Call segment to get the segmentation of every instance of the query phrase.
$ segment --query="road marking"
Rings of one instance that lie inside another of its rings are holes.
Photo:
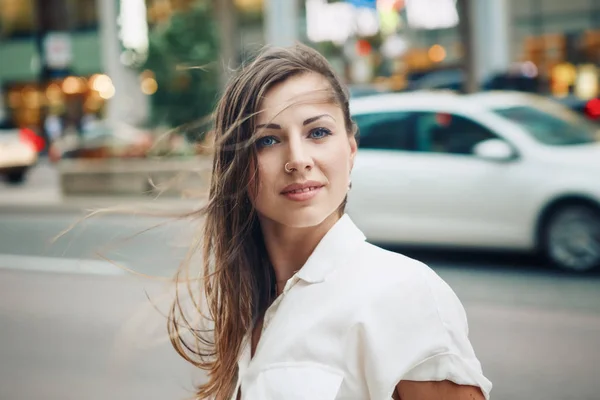
[[[7,269],[29,271],[60,273],[92,274],[99,275],[122,275],[127,272],[117,265],[127,268],[127,266],[121,263],[112,263],[107,261],[88,259],[72,259],[66,258],[20,255],[0,254],[0,269]]]

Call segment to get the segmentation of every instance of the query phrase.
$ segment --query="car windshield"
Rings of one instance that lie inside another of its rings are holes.
[[[543,109],[530,106],[515,106],[510,108],[495,109],[494,112],[516,123],[522,127],[538,141],[544,144],[558,146],[588,144],[600,141],[600,129],[595,125],[584,118],[577,115],[566,110],[557,110],[552,113]]]

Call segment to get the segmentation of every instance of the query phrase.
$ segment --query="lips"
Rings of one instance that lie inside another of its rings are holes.
[[[292,184],[285,187],[281,193],[285,195],[290,194],[297,194],[306,193],[317,190],[324,186],[324,185],[318,182],[314,181],[307,181],[307,182]]]
[[[283,192],[283,194],[294,194],[307,193],[318,189],[321,187],[309,187],[307,188],[300,189],[289,191]]]

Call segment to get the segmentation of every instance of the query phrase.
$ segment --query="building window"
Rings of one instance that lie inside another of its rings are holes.
[[[97,0],[69,0],[69,9],[72,10],[72,28],[75,30],[83,30],[98,29],[98,21]]]
[[[97,7],[97,0],[44,0],[40,2],[33,0],[0,0],[0,38],[13,38],[23,36],[32,36],[40,26],[45,30],[71,30],[76,31],[97,29],[99,21]],[[40,19],[36,18],[39,13]]]
[[[0,38],[5,38],[23,36],[29,36],[33,34],[36,26],[35,13],[35,7],[34,0],[0,0]]]

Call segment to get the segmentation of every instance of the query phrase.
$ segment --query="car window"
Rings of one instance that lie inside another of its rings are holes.
[[[410,112],[397,112],[395,113],[378,113],[358,115],[353,117],[358,126],[359,132],[359,147],[365,149],[394,150],[415,151],[414,118],[415,114]]]
[[[15,129],[17,128],[10,120],[6,119],[2,120],[0,120],[0,133],[2,133],[2,131],[6,131]]]
[[[466,155],[473,154],[474,147],[479,143],[485,140],[498,138],[495,134],[481,124],[470,119],[459,115],[448,113],[428,113],[420,113],[417,123],[417,147],[419,151],[428,152],[454,154]]]
[[[522,127],[535,139],[543,144],[559,146],[562,145],[570,145],[585,144],[600,141],[600,133],[598,127],[580,116],[573,114],[556,112],[552,114],[544,110],[528,106],[517,106],[513,107],[493,110],[494,112],[506,118]]]

